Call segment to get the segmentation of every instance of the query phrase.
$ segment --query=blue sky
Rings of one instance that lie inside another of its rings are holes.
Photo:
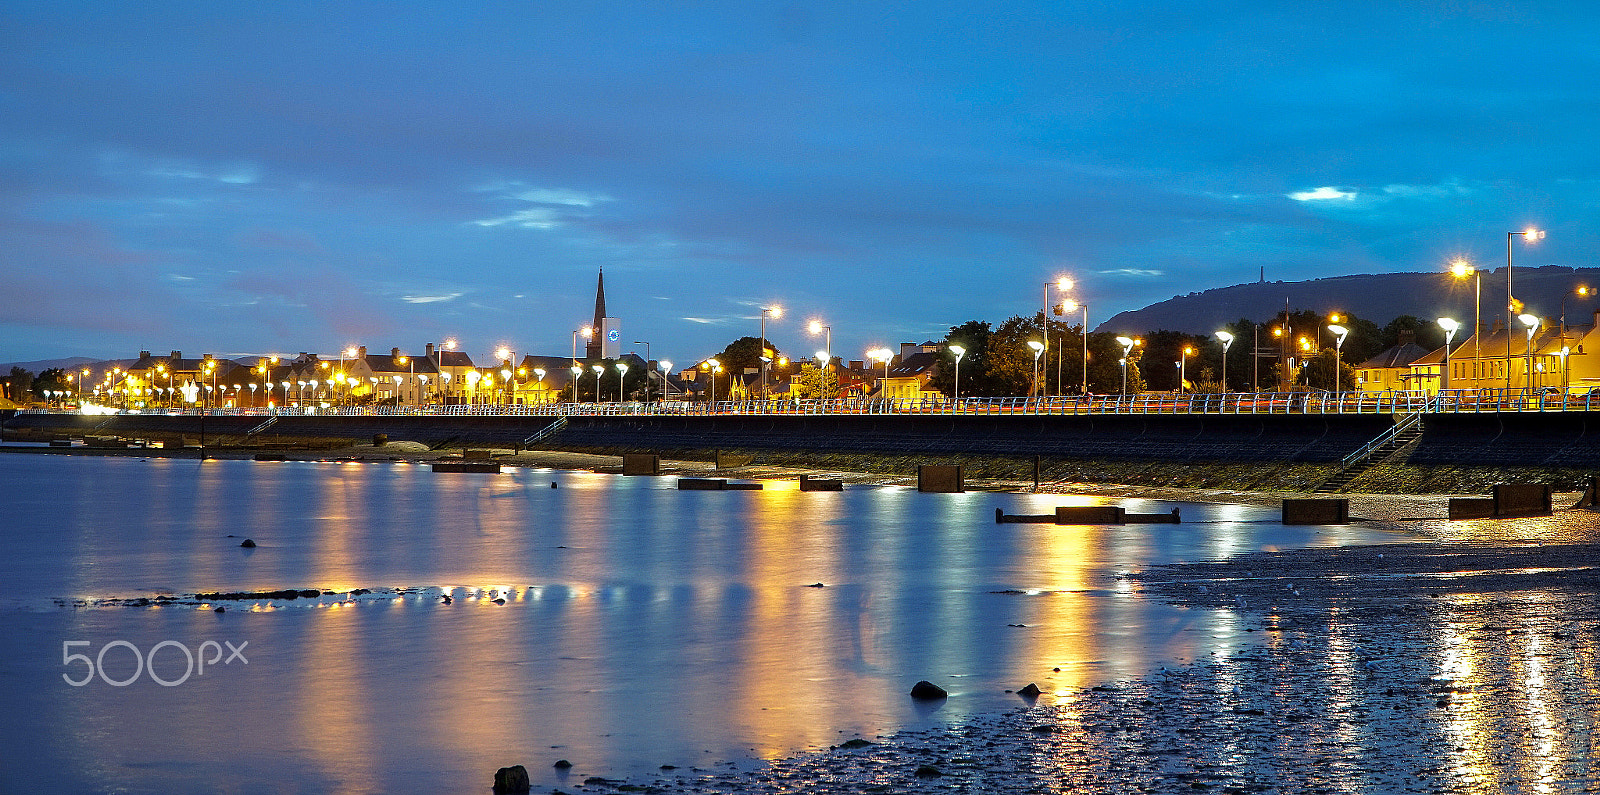
[[[878,345],[941,338],[950,325],[1037,311],[1045,282],[1070,273],[1095,325],[1117,312],[1193,291],[1254,280],[1437,269],[1458,254],[1492,267],[1504,261],[1505,232],[1532,224],[1550,232],[1516,264],[1594,266],[1600,179],[1600,12],[1578,3],[1441,2],[1239,3],[634,3],[541,1],[497,4],[8,2],[0,45],[0,361],[135,355],[139,349],[240,354],[404,348],[453,337],[477,357],[507,343],[520,352],[562,355],[591,316],[596,271],[605,267],[608,308],[656,356],[687,364],[759,329],[759,306],[782,305],[767,334],[792,355],[820,348],[802,321],[817,316],[832,326],[834,353],[851,359]]]

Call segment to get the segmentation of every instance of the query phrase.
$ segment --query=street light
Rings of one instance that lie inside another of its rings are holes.
[[[1087,367],[1088,357],[1087,334],[1087,305],[1078,303],[1070,299],[1063,303],[1063,307],[1067,312],[1076,309],[1082,309],[1082,324],[1081,333],[1083,344],[1082,394],[1087,396]],[[1059,363],[1059,353],[1058,356],[1058,391],[1060,390]]]
[[[1221,382],[1222,392],[1226,395],[1227,389],[1226,375],[1227,355],[1228,351],[1235,337],[1230,331],[1223,330],[1215,332],[1215,336],[1222,342],[1223,351],[1222,364],[1222,375]]]
[[[871,359],[882,359],[884,367],[884,374],[883,379],[880,383],[880,398],[887,398],[887,385],[889,365],[893,355],[891,351],[887,348],[878,348],[868,351],[866,355]]]
[[[1512,238],[1519,235],[1523,237],[1526,244],[1531,244],[1545,237],[1545,231],[1530,227],[1524,230],[1507,232],[1507,299],[1508,317],[1507,372],[1507,389],[1511,387],[1512,370],[1511,363],[1511,348],[1509,340],[1509,318],[1518,312],[1512,292]]]
[[[1475,282],[1474,321],[1472,334],[1474,345],[1474,378],[1477,379],[1477,370],[1481,365],[1481,338],[1482,334],[1481,315],[1481,281],[1482,271],[1463,258],[1457,258],[1451,262],[1450,273],[1456,278],[1465,278],[1473,275]]]
[[[1048,322],[1051,303],[1049,299],[1049,290],[1053,283],[1045,282],[1043,288],[1043,299],[1041,333],[1044,339],[1041,354],[1047,354],[1049,337]],[[1071,278],[1062,276],[1054,283],[1059,294],[1070,290],[1075,286]],[[1060,387],[1060,368],[1058,355],[1058,392]]]
[[[533,371],[536,376],[536,380],[538,384],[539,402],[541,405],[550,401],[543,397],[545,390],[542,381],[547,372],[544,368],[536,367]]]
[[[1184,384],[1186,380],[1186,362],[1187,356],[1193,354],[1193,348],[1185,344],[1180,353],[1180,359],[1178,363],[1179,371],[1179,379],[1177,391],[1181,394],[1184,390]]]
[[[625,374],[629,368],[625,363],[617,361],[616,366],[619,376],[619,404],[625,401],[624,384]]]
[[[665,401],[670,397],[669,390],[670,383],[668,379],[672,366],[672,362],[665,360],[658,361],[658,369],[661,375],[663,383],[663,401]]]
[[[1126,336],[1119,336],[1115,339],[1123,348],[1123,356],[1121,360],[1123,381],[1122,386],[1122,394],[1127,394],[1127,371],[1128,359],[1131,355],[1131,351],[1135,344],[1135,340]]]
[[[603,365],[592,365],[592,370],[596,376],[596,404],[602,403],[601,388],[601,377],[605,369]]]
[[[809,324],[809,331],[812,335],[825,334],[825,348],[823,354],[824,364],[831,364],[831,326],[824,324],[819,320],[812,320]]]
[[[645,380],[645,404],[648,406],[650,402],[651,390],[651,385],[649,377],[649,370],[647,369]],[[638,345],[643,344],[646,348],[646,354],[645,358],[647,368],[651,360],[650,351],[650,343],[646,341],[635,341],[632,343]]]
[[[1526,351],[1527,363],[1527,377],[1528,389],[1530,393],[1534,386],[1533,381],[1532,344],[1534,336],[1540,325],[1540,318],[1531,314],[1522,314],[1517,318],[1526,325],[1527,343]]]
[[[1342,361],[1341,357],[1342,345],[1349,332],[1348,328],[1337,324],[1329,324],[1328,329],[1336,335],[1335,345],[1336,349],[1336,357],[1333,378],[1333,392],[1337,393],[1342,391],[1341,375]]]
[[[573,395],[573,401],[576,405],[579,401],[578,391],[579,385],[579,379],[583,371],[581,366],[575,364],[569,368],[572,375]]]
[[[1451,375],[1450,364],[1451,344],[1454,336],[1460,326],[1459,322],[1452,318],[1442,317],[1437,319],[1437,323],[1445,332],[1445,339],[1443,371],[1440,381],[1440,387],[1441,391],[1449,389]]]
[[[715,403],[715,385],[716,375],[721,372],[720,362],[714,358],[705,360],[703,367],[708,366],[710,369],[710,387],[709,391],[710,403],[713,408]]]
[[[767,357],[767,340],[765,336],[765,325],[766,319],[770,314],[775,320],[782,317],[782,306],[775,306],[762,308],[761,313],[761,342],[760,357]],[[762,395],[765,400],[767,394],[767,382],[766,363],[764,358],[761,372],[762,390]]]
[[[1042,396],[1039,381],[1039,363],[1041,355],[1046,351],[1047,345],[1035,340],[1029,340],[1026,345],[1034,351],[1033,393],[1036,398]]]
[[[949,345],[948,350],[955,355],[955,359],[953,401],[959,404],[959,368],[961,359],[965,356],[966,350],[963,346],[957,345]]]

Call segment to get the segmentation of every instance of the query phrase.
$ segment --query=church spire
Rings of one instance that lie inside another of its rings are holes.
[[[599,272],[595,302],[594,317],[592,326],[593,332],[587,344],[587,357],[591,359],[602,359],[603,346],[604,320],[606,316],[604,292],[603,267]]]

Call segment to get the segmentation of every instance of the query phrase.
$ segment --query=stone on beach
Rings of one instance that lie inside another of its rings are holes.
[[[947,698],[948,694],[946,690],[925,680],[921,680],[914,685],[910,692],[912,698],[920,700],[934,700]]]
[[[528,793],[531,789],[531,782],[526,768],[520,764],[500,769],[495,774],[493,785],[493,791],[499,795],[506,793]]]
[[[247,538],[240,544],[240,547],[247,548],[254,548],[258,545],[251,539]]]

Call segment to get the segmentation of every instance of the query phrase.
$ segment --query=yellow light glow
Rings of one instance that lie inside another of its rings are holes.
[[[1475,274],[1475,268],[1468,262],[1464,259],[1458,258],[1450,263],[1450,273],[1457,278],[1463,278]]]
[[[1074,281],[1068,277],[1060,277],[1057,282],[1058,289],[1064,291],[1073,289],[1074,285]]]

